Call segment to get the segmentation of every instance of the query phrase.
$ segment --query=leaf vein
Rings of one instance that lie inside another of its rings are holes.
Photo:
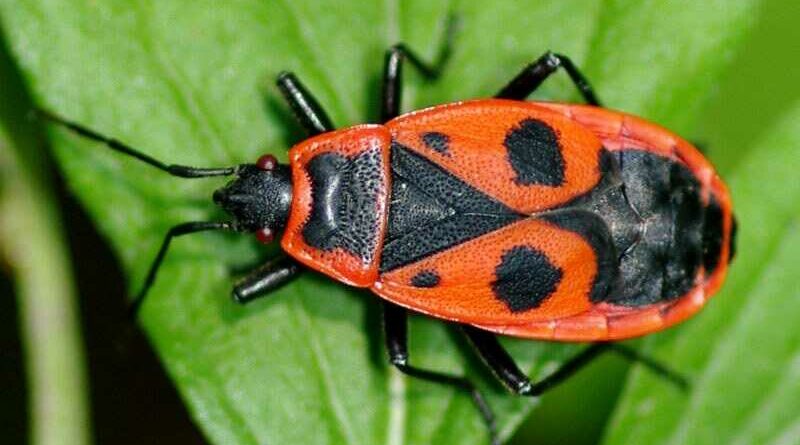
[[[336,389],[336,385],[333,381],[331,368],[320,341],[317,328],[313,324],[312,318],[308,316],[301,298],[296,298],[292,300],[291,307],[298,321],[303,327],[303,332],[308,334],[303,336],[308,339],[316,367],[319,371],[322,381],[323,387],[327,396],[327,400],[338,422],[336,424],[341,430],[348,444],[358,444],[355,433],[343,404]]]

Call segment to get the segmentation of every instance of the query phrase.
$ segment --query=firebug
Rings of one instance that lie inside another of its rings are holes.
[[[492,98],[445,104],[401,115],[401,71],[405,61],[429,78],[436,77],[450,54],[451,31],[435,65],[429,66],[401,43],[386,51],[380,123],[335,130],[327,114],[293,73],[279,74],[278,87],[310,137],[291,148],[287,165],[266,154],[253,163],[215,169],[168,165],[118,141],[43,110],[41,116],[177,177],[189,178],[230,176],[235,179],[215,192],[212,199],[231,216],[230,220],[186,222],[169,230],[131,307],[134,314],[144,301],[173,238],[202,231],[217,230],[254,233],[264,244],[279,238],[284,254],[237,282],[231,294],[241,304],[265,295],[310,268],[345,284],[369,289],[383,300],[386,343],[391,363],[407,375],[460,388],[470,393],[490,431],[492,443],[498,442],[492,411],[477,388],[465,378],[412,366],[407,349],[407,313],[412,311],[459,324],[481,358],[513,393],[533,397],[558,384],[608,349],[638,361],[683,386],[682,377],[630,349],[609,342],[656,332],[693,316],[722,285],[734,250],[735,223],[729,192],[709,161],[690,143],[667,130],[635,116],[603,108],[588,81],[567,57],[550,52],[528,65]],[[593,343],[541,382],[531,382],[501,345],[494,334],[542,340]],[[524,101],[539,85],[561,67],[571,77],[587,105]]]

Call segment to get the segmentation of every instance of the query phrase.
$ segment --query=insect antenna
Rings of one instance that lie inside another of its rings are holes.
[[[126,155],[166,172],[174,176],[185,178],[191,178],[221,176],[227,176],[239,173],[240,166],[217,168],[201,168],[164,163],[113,138],[104,135],[75,122],[63,118],[43,109],[34,109],[35,115],[40,118],[65,128],[84,138],[103,144],[112,150]],[[128,314],[133,320],[137,317],[139,310],[155,280],[157,273],[161,266],[173,238],[188,234],[206,231],[219,230],[238,230],[238,225],[230,222],[194,221],[179,224],[171,228],[164,238],[157,254],[150,266],[144,282],[140,290],[136,295],[129,306]]]
[[[202,168],[164,163],[140,151],[113,138],[109,137],[75,122],[63,118],[44,109],[36,108],[34,112],[36,116],[65,128],[84,138],[103,144],[112,150],[134,158],[177,177],[190,178],[221,176],[229,176],[237,173],[239,166],[216,168]]]

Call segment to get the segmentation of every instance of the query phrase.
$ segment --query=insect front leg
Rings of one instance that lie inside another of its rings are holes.
[[[560,68],[565,70],[587,103],[596,106],[600,106],[600,102],[587,79],[568,57],[548,51],[538,59],[526,67],[494,96],[507,99],[523,100],[535,91],[546,79]]]
[[[149,290],[153,284],[173,238],[193,233],[216,230],[237,230],[233,223],[227,222],[214,222],[201,221],[197,222],[189,222],[180,224],[173,227],[168,231],[163,240],[158,252],[149,269],[143,285],[141,289],[132,302],[129,307],[129,314],[131,318],[135,318]]]
[[[263,296],[294,279],[303,269],[293,258],[287,257],[281,257],[268,262],[250,273],[235,285],[232,291],[233,298],[237,303],[245,304]]]

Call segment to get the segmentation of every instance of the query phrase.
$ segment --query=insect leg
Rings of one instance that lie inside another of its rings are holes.
[[[598,106],[600,103],[592,87],[586,78],[568,57],[548,51],[538,59],[526,67],[494,96],[499,98],[523,100],[532,93],[552,74],[560,67],[565,70],[587,103]]]
[[[667,379],[684,391],[688,386],[687,380],[683,376],[652,359],[632,349],[622,345],[611,343],[594,343],[577,355],[573,357],[550,375],[534,383],[519,369],[511,357],[498,341],[494,334],[469,326],[463,326],[463,330],[484,361],[498,378],[510,389],[517,394],[527,396],[538,396],[561,383],[585,367],[604,352],[612,351],[617,353],[629,360],[643,364],[656,374]]]
[[[390,362],[403,373],[420,379],[455,387],[470,394],[488,428],[493,445],[499,445],[494,414],[481,393],[467,378],[419,368],[410,365],[407,344],[407,313],[406,309],[387,302],[384,302],[384,325],[386,345]]]
[[[551,375],[535,383],[531,382],[529,378],[520,370],[512,358],[499,342],[494,334],[469,326],[463,326],[462,328],[469,340],[473,345],[482,359],[503,384],[518,395],[529,396],[538,396],[565,380],[588,364],[595,358],[608,349],[609,344],[595,343],[565,363]]]
[[[381,123],[392,119],[400,114],[402,81],[402,70],[403,60],[407,61],[419,71],[425,78],[434,79],[440,75],[452,52],[452,45],[458,21],[454,15],[448,15],[444,39],[439,50],[435,63],[431,65],[425,62],[411,50],[402,43],[395,44],[386,51],[385,58],[382,88],[383,94],[383,99],[381,115]]]
[[[250,273],[235,285],[232,291],[233,298],[237,303],[245,304],[265,295],[293,279],[302,269],[300,265],[293,259],[289,257],[281,257],[268,262]]]
[[[685,376],[661,363],[655,359],[627,346],[616,343],[609,343],[609,349],[626,359],[632,362],[641,364],[645,366],[652,372],[658,376],[666,379],[678,387],[683,391],[687,391],[690,386],[688,379]]]
[[[38,109],[36,112],[38,116],[56,124],[60,125],[81,136],[90,140],[101,143],[113,150],[132,157],[177,177],[191,178],[234,175],[237,171],[239,166],[216,168],[202,168],[164,163],[113,138],[101,134],[93,130],[74,122],[65,119],[46,110]]]
[[[333,130],[334,127],[330,119],[317,100],[299,80],[293,73],[284,71],[279,74],[276,83],[280,91],[290,106],[295,116],[306,131],[312,136]]]
[[[172,239],[175,237],[198,232],[216,230],[236,230],[232,223],[228,222],[190,222],[179,224],[171,228],[166,234],[159,250],[149,269],[143,285],[141,289],[132,302],[129,307],[129,314],[131,318],[135,318],[149,290],[155,281],[156,275],[162,263]]]

